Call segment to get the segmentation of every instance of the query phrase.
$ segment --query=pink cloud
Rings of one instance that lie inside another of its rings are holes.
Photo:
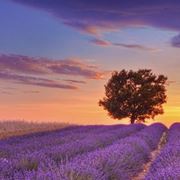
[[[80,85],[81,84],[85,84],[85,81],[77,80],[80,76],[82,78],[98,80],[102,79],[106,72],[99,70],[98,66],[92,64],[86,63],[81,60],[77,59],[73,59],[57,60],[45,58],[40,57],[38,58],[27,56],[7,54],[0,54],[0,79],[10,81],[14,83],[30,85],[46,87],[52,88],[67,89],[78,89],[78,87],[74,85],[75,83]],[[71,79],[61,82],[52,79],[62,75],[66,77],[73,76],[77,78],[75,79]]]
[[[80,60],[74,59],[60,60],[56,60],[44,58],[37,58],[28,56],[16,55],[7,55],[4,54],[0,55],[0,70],[3,71],[9,71],[15,73],[31,74],[42,75],[46,75],[51,74],[49,75],[55,74],[79,76],[89,79],[102,79],[102,78],[105,73],[104,71],[100,71],[97,66],[86,63]]]
[[[101,46],[110,46],[113,44],[111,43],[108,41],[107,41],[100,39],[94,38],[96,39],[92,39],[91,42],[96,45]]]
[[[66,89],[71,89],[73,90],[78,88],[75,86],[64,84],[48,79],[36,77],[28,76],[19,75],[6,72],[0,72],[0,79],[3,80],[10,81],[14,83],[20,84],[31,85],[45,87],[53,88]]]
[[[115,43],[108,41],[96,38],[94,40],[93,38],[90,42],[98,46],[108,47],[110,46],[121,47],[125,48],[134,49],[146,51],[157,51],[160,49],[156,48],[148,47],[143,45],[137,44],[131,44],[119,43]]]

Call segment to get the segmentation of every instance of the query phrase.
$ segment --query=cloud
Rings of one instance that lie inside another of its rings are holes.
[[[174,47],[180,48],[180,34],[176,35],[178,36],[173,37],[171,41],[171,45]]]
[[[132,44],[118,43],[113,43],[114,46],[117,46],[126,48],[135,49],[149,51],[157,51],[160,49],[148,47],[138,44]]]
[[[54,73],[59,74],[69,75],[80,76],[81,76],[85,77],[89,79],[102,79],[103,77],[103,73],[95,71],[89,68],[83,68],[83,66],[77,66],[66,64],[62,64],[60,65],[53,65],[48,68]]]
[[[20,75],[4,72],[0,72],[0,79],[13,82],[13,83],[29,85],[33,85],[37,86],[53,88],[67,89],[71,89],[73,90],[78,88],[75,86],[63,84],[56,82],[55,81],[43,78],[27,76]]]
[[[147,51],[159,51],[159,49],[150,47],[148,47],[138,44],[132,44],[118,43],[114,43],[109,41],[96,38],[95,38],[90,41],[90,42],[96,45],[101,46],[107,47],[110,46],[122,47],[124,48],[135,49]]]
[[[14,83],[21,84],[39,86],[44,87],[64,89],[77,89],[79,88],[73,84],[84,84],[87,82],[76,80],[78,79],[57,80],[59,76],[71,77],[71,76],[75,77],[75,76],[84,78],[97,80],[102,79],[105,74],[106,76],[106,71],[100,71],[97,65],[86,63],[79,59],[72,59],[56,60],[45,58],[40,57],[38,58],[27,56],[7,54],[0,54],[0,79],[3,80],[10,81]]]
[[[11,0],[12,1],[26,5],[43,10],[51,14],[57,18],[65,24],[87,33],[96,34],[102,31],[106,31],[129,27],[141,27],[148,26],[171,30],[180,31],[180,25],[179,21],[180,17],[180,0],[153,0],[149,1],[141,0],[121,0],[123,1],[115,0],[105,0],[101,1],[91,0],[92,1],[86,0],[60,0],[56,1],[48,0]]]
[[[1,91],[0,93],[2,94],[9,95],[13,95],[13,93],[11,92],[5,91]]]
[[[30,90],[28,91],[23,91],[24,94],[36,94],[40,93],[40,91],[34,90]]]
[[[17,88],[11,87],[1,87],[2,90],[10,90],[14,91],[18,89]]]
[[[44,58],[38,58],[26,56],[18,55],[11,55],[3,54],[1,55],[0,56],[0,71],[4,70],[3,71],[16,73],[31,74],[42,75],[46,75],[51,74],[49,75],[55,74],[79,76],[81,76],[88,79],[102,79],[104,74],[106,73],[99,71],[97,66],[88,64],[83,62],[78,59],[57,60],[55,60]]]
[[[95,38],[90,41],[90,42],[96,45],[101,46],[107,46],[105,47],[110,46],[113,44],[111,42],[100,39],[96,38]]]
[[[0,70],[15,72],[21,73],[32,74],[45,74],[47,73],[47,69],[46,68],[41,66],[41,59],[32,58],[27,56],[17,55],[0,54]]]
[[[68,79],[64,79],[65,82],[79,84],[86,84],[86,82],[84,81],[74,80]]]

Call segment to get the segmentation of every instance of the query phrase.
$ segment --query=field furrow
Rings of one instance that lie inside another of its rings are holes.
[[[148,173],[145,178],[147,180],[152,180],[156,179],[163,180],[179,180],[180,178],[180,123],[175,123],[177,124],[172,125],[169,130],[168,133],[167,142],[165,146],[162,149],[160,153],[157,157],[152,164]]]

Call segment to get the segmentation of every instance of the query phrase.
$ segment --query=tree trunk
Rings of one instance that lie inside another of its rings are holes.
[[[136,119],[134,116],[131,116],[130,120],[131,124],[135,124],[134,123]]]

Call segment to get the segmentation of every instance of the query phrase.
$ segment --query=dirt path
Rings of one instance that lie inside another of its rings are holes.
[[[132,180],[144,180],[145,178],[145,176],[149,170],[150,167],[152,163],[156,158],[160,152],[162,148],[166,142],[167,136],[167,132],[164,132],[159,142],[158,146],[155,150],[151,152],[150,159],[150,161],[143,165],[143,171],[140,172],[137,176],[132,178]]]

